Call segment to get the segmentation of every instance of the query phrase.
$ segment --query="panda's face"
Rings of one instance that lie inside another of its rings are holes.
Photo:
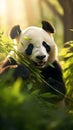
[[[32,61],[33,61],[34,64],[40,67],[44,67],[46,64],[48,60],[49,55],[50,47],[44,40],[41,44],[42,45],[35,45],[31,43],[30,42],[25,50],[25,55]]]
[[[47,65],[48,61],[51,62],[54,60],[55,60],[55,56],[56,52],[55,49],[56,51],[56,46],[52,36],[46,32],[46,31],[41,28],[35,27],[29,27],[23,31],[22,32],[20,35],[19,40],[19,42],[17,46],[17,50],[25,56],[29,58],[35,65],[41,68]]]

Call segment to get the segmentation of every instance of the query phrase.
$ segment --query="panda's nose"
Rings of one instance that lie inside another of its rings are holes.
[[[36,56],[37,59],[42,60],[47,56],[45,55],[41,55],[43,56]]]

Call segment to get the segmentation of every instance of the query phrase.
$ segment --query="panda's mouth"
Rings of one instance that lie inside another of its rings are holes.
[[[39,66],[43,66],[46,62],[41,61],[36,64]]]
[[[41,68],[45,66],[46,65],[46,61],[34,62],[33,60],[33,64],[36,66]]]

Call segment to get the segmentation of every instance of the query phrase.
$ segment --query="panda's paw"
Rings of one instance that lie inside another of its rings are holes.
[[[24,66],[22,65],[18,65],[17,69],[16,67],[14,73],[13,72],[13,77],[16,79],[19,77],[23,79],[24,80],[28,79],[30,75],[30,73],[28,69]]]

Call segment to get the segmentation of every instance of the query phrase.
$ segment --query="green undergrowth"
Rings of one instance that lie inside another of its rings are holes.
[[[67,96],[72,99],[71,100],[73,100],[73,41],[68,42],[66,43],[64,49],[63,47],[62,51],[60,55],[63,59],[62,66],[63,64],[64,72],[64,77],[67,91]],[[73,103],[70,104],[73,105]],[[69,102],[70,102],[70,101],[69,100]],[[72,101],[72,102],[73,102],[73,101]]]
[[[5,74],[4,75],[0,75],[0,130],[71,130],[73,127],[73,108],[68,106],[64,106],[51,103],[49,100],[52,96],[55,96],[49,93],[41,94],[39,94],[39,90],[38,86],[42,87],[42,83],[44,82],[40,74],[40,71],[32,65],[32,67],[28,60],[23,58],[19,53],[14,50],[13,46],[14,44],[12,40],[6,37],[5,37],[3,33],[0,33],[0,61],[9,54],[10,51],[13,50],[20,56],[18,57],[22,57],[23,64],[24,64],[28,67],[31,72],[31,77],[27,80],[24,83],[21,78],[20,78],[15,81],[13,80],[12,76],[13,70],[9,71]],[[67,88],[67,94],[72,100],[72,87],[71,89],[72,83],[72,75],[69,76],[67,71],[71,71],[72,73],[73,69],[71,68],[70,70],[70,67],[72,67],[72,61],[68,60],[70,59],[65,59],[66,61],[66,66],[65,64],[62,64],[66,67],[64,67],[64,76]],[[67,51],[63,51],[64,59],[66,54],[64,52],[66,52]],[[48,97],[48,100],[46,100],[46,97]],[[69,81],[69,82],[67,81],[68,79]],[[70,55],[69,57],[71,58]],[[68,61],[69,63],[67,63]],[[68,87],[69,85],[69,89]],[[72,53],[73,55],[73,52]],[[68,64],[68,67],[67,65]]]

